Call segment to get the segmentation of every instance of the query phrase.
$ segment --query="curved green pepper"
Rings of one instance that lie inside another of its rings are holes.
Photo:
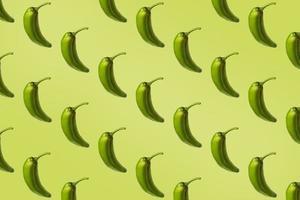
[[[268,110],[265,105],[263,91],[263,85],[267,82],[271,80],[275,80],[277,78],[273,77],[261,82],[254,82],[250,87],[248,93],[248,97],[249,103],[252,109],[257,116],[264,120],[272,122],[276,122],[277,120]]]
[[[286,51],[289,59],[295,67],[299,68],[300,70],[300,32],[292,32],[288,37],[286,40]]]
[[[8,14],[3,5],[3,4],[2,0],[0,0],[0,20],[5,21],[11,23],[13,23],[15,20]]]
[[[248,172],[249,178],[253,186],[256,190],[257,191],[262,194],[270,197],[274,197],[274,198],[278,195],[274,192],[273,192],[267,184],[265,180],[263,166],[263,160],[267,157],[271,155],[275,155],[277,154],[273,152],[261,157],[256,157],[252,159],[248,167]]]
[[[1,56],[0,59],[0,95],[12,98],[14,97],[14,94],[8,89],[3,80],[2,76],[1,67],[1,63],[2,59],[9,55],[13,55],[13,52],[8,52],[10,53],[7,53]]]
[[[173,192],[173,200],[189,200],[189,187],[188,189],[189,184],[197,180],[201,180],[201,177],[196,177],[198,178],[195,178],[187,182],[181,182],[177,184]]]
[[[34,193],[41,196],[50,198],[51,196],[51,195],[43,186],[40,181],[38,171],[38,160],[42,157],[46,155],[50,155],[49,151],[48,153],[45,153],[37,157],[29,157],[25,162],[23,166],[23,176],[26,183],[30,190]]]
[[[286,191],[286,200],[299,200],[300,198],[300,183],[298,182],[294,182],[290,183]]]
[[[211,76],[214,83],[218,90],[223,93],[229,96],[234,97],[239,97],[239,94],[233,89],[229,83],[226,72],[226,59],[234,55],[238,55],[237,51],[225,57],[216,57],[211,66]]]
[[[155,185],[152,178],[151,169],[151,159],[159,155],[163,155],[163,153],[161,152],[149,157],[142,157],[138,162],[136,166],[136,175],[138,182],[144,191],[149,194],[153,196],[164,198],[164,195]]]
[[[211,142],[211,151],[214,158],[218,165],[223,168],[229,171],[234,172],[239,172],[239,170],[231,161],[228,156],[226,145],[226,135],[230,132],[234,130],[238,130],[237,126],[233,128],[228,130],[224,132],[218,132],[213,135]]]
[[[189,35],[193,32],[197,30],[201,30],[201,28],[199,27],[197,27],[188,32],[181,32],[177,34],[174,40],[173,45],[173,49],[176,57],[179,63],[185,68],[191,71],[200,73],[202,71],[200,67],[194,62],[190,54],[189,47]]]
[[[288,131],[290,135],[294,141],[300,144],[300,108],[296,107],[292,107],[288,112],[286,116],[286,126]]]
[[[196,140],[193,135],[189,127],[188,113],[189,109],[196,105],[201,105],[200,101],[199,103],[195,103],[187,107],[181,107],[177,109],[173,117],[173,125],[177,134],[181,140],[182,141],[187,144],[196,147],[200,147],[202,146],[201,143]]]
[[[230,9],[228,5],[227,0],[212,0],[213,7],[214,7],[218,15],[226,20],[233,22],[239,22],[239,18],[234,15]]]
[[[5,129],[1,131],[0,132],[0,170],[1,170],[12,173],[14,172],[14,170],[6,161],[4,157],[2,152],[1,141],[1,135],[5,132],[9,130],[13,130],[15,128],[10,127]]]
[[[118,10],[115,4],[115,1],[113,0],[99,0],[100,5],[105,14],[112,19],[116,21],[123,22],[127,22],[127,20]]]
[[[47,40],[43,35],[41,32],[39,24],[39,20],[38,13],[39,9],[47,5],[51,5],[50,1],[37,7],[31,7],[27,9],[24,15],[23,20],[24,27],[25,31],[30,39],[35,43],[41,46],[48,47],[48,48],[52,47],[51,43],[47,41]]]
[[[81,136],[78,130],[76,120],[76,110],[80,107],[84,105],[88,105],[88,103],[86,102],[73,107],[69,107],[65,108],[61,116],[61,126],[64,133],[68,140],[74,144],[83,147],[89,147],[89,145]]]
[[[23,93],[23,97],[25,105],[29,113],[35,118],[42,121],[46,122],[50,122],[52,121],[50,117],[44,112],[40,105],[38,90],[38,85],[44,81],[46,80],[50,80],[51,78],[49,77],[47,77],[37,82],[29,82],[24,89]]]
[[[269,47],[276,48],[277,46],[275,42],[273,42],[266,32],[264,25],[264,17],[263,19],[264,14],[263,12],[265,8],[271,5],[277,5],[275,4],[277,3],[273,2],[266,5],[267,6],[260,7],[256,7],[252,9],[248,17],[248,22],[250,30],[255,39],[260,43],[264,45]]]
[[[98,144],[98,150],[101,157],[106,166],[116,171],[123,172],[123,173],[127,172],[127,169],[124,167],[122,165],[117,159],[115,155],[114,149],[113,138],[114,134],[121,130],[125,130],[127,129],[123,127],[111,132],[104,132],[99,139]]]
[[[161,47],[161,48],[165,46],[164,43],[161,42],[155,34],[152,27],[151,16],[151,10],[155,7],[159,5],[163,5],[165,3],[161,2],[149,7],[142,7],[138,12],[136,16],[136,25],[139,33],[143,40],[148,43],[152,45],[157,47]]]
[[[160,77],[150,82],[142,82],[138,87],[136,91],[136,100],[138,107],[144,116],[147,117],[147,118],[157,122],[164,122],[164,120],[155,110],[152,103],[151,94],[151,85],[155,82],[159,80],[164,80],[162,79],[164,78]]]
[[[114,77],[114,71],[113,66],[114,68],[114,62],[113,64],[114,59],[121,55],[126,55],[125,51],[112,57],[106,57],[102,59],[98,67],[98,75],[101,82],[104,88],[110,93],[116,96],[123,97],[127,97],[127,94],[123,91],[120,88],[117,84]]]
[[[69,66],[78,71],[85,72],[89,72],[89,70],[81,61],[78,56],[77,50],[76,47],[76,35],[80,32],[84,30],[88,30],[88,28],[86,27],[80,29],[75,32],[69,32],[65,33],[61,41],[61,51],[64,59],[67,63]]]
[[[84,178],[83,178],[75,182],[69,182],[65,184],[61,192],[61,200],[76,200],[77,198],[77,191],[76,193],[77,188],[78,187],[76,187],[79,182],[80,184],[80,182],[85,180],[89,180],[90,179],[86,177]]]

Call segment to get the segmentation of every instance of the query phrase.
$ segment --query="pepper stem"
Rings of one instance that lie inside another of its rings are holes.
[[[160,153],[157,153],[153,155],[150,157],[149,156],[149,160],[150,160],[159,155],[163,155],[165,153],[161,152],[158,152]]]
[[[121,128],[114,130],[116,131],[111,132],[112,136],[113,135],[118,132],[122,130],[126,130],[126,127],[121,127]]]
[[[268,7],[272,5],[276,5],[276,2],[272,2],[260,8],[263,10]]]
[[[124,55],[126,55],[126,52],[123,52],[119,53],[111,58],[113,60],[119,56]]]
[[[224,132],[225,135],[234,130],[239,130],[239,128],[237,127],[233,127],[235,128],[232,128]]]
[[[234,55],[239,55],[239,53],[237,52],[233,52],[235,53],[232,53],[224,57],[225,60]]]
[[[79,183],[85,180],[89,180],[89,178],[87,177],[85,177],[73,183],[75,186]]]
[[[80,107],[84,105],[88,105],[90,103],[87,102],[83,102],[85,103],[82,103],[72,108],[75,110],[76,110]]]
[[[191,30],[186,33],[188,35],[193,32],[199,30],[203,29],[201,27],[197,27]]]
[[[9,130],[13,130],[15,128],[12,127],[10,127],[5,129],[1,131],[0,130],[0,135],[5,132]]]
[[[147,83],[150,85],[151,85],[155,82],[159,80],[163,80],[165,78],[162,77],[158,77],[160,78],[157,78]]]
[[[10,53],[7,53],[3,55],[0,57],[0,61],[5,57],[9,55],[14,55],[14,53],[12,52],[8,52]]]
[[[47,77],[43,79],[42,79],[35,83],[38,85],[42,82],[46,80],[51,80],[51,77]]]
[[[188,110],[193,107],[197,105],[201,105],[201,102],[197,102],[191,105],[186,108]]]
[[[162,2],[158,2],[160,3],[157,3],[153,5],[150,7],[148,8],[151,10],[155,7],[160,5],[164,5],[164,3]]]
[[[263,85],[267,82],[271,80],[276,80],[276,77],[271,77],[271,78],[264,80],[266,81],[261,82],[262,86]]]
[[[186,185],[188,185],[193,182],[197,180],[201,180],[201,177],[197,177],[193,179],[187,182],[186,181]]]
[[[36,157],[36,160],[40,159],[42,157],[47,155],[51,155],[51,153],[50,152],[46,152],[46,153],[40,155]]]
[[[272,155],[276,155],[276,152],[272,152],[266,155],[261,158],[263,160],[268,157]]]
[[[80,32],[84,30],[88,30],[90,28],[86,27],[84,27],[74,32],[74,35],[76,35]]]
[[[36,10],[38,10],[43,7],[47,5],[51,5],[51,2],[46,2],[48,3],[45,3],[37,7],[36,6]]]

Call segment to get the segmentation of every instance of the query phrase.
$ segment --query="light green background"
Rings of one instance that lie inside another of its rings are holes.
[[[285,127],[285,115],[290,107],[300,105],[299,85],[300,71],[292,66],[285,53],[285,39],[291,31],[299,31],[299,10],[300,2],[293,0],[278,0],[276,5],[265,10],[266,28],[270,35],[278,44],[278,48],[274,49],[262,46],[255,41],[248,30],[247,15],[254,6],[262,6],[270,2],[258,0],[249,1],[229,0],[230,6],[241,22],[237,24],[225,21],[216,14],[209,0],[204,1],[188,0],[183,1],[165,0],[165,5],[153,9],[153,27],[159,38],[166,43],[166,47],[162,49],[150,46],[143,41],[138,34],[135,25],[135,15],[142,6],[154,4],[158,1],[115,1],[120,10],[128,19],[128,23],[124,24],[113,21],[104,15],[97,0],[76,1],[72,0],[53,0],[51,5],[40,10],[40,21],[42,32],[54,44],[52,49],[40,47],[30,41],[23,29],[22,20],[23,14],[28,7],[40,5],[46,1],[27,0],[17,1],[3,0],[7,10],[17,21],[13,24],[1,22],[0,55],[13,50],[16,54],[2,61],[3,76],[8,86],[17,96],[13,99],[0,97],[1,120],[0,125],[3,129],[12,125],[16,130],[2,136],[3,152],[7,160],[15,169],[15,174],[0,173],[1,190],[0,199],[18,199],[37,200],[42,198],[30,192],[22,178],[22,165],[27,157],[50,151],[53,154],[40,160],[40,176],[44,185],[53,195],[52,199],[60,199],[60,191],[65,182],[77,180],[82,177],[89,176],[90,180],[78,185],[78,199],[137,199],[150,200],[155,198],[143,192],[135,179],[135,164],[140,157],[162,151],[166,154],[153,160],[153,177],[157,185],[165,194],[165,199],[171,199],[174,186],[180,181],[186,181],[200,175],[204,180],[190,184],[190,199],[262,200],[268,198],[256,192],[250,184],[247,174],[247,166],[252,157],[261,156],[274,150],[279,154],[265,160],[265,174],[270,187],[278,193],[278,199],[284,199],[286,186],[292,181],[299,181],[300,146],[291,140]],[[124,99],[115,97],[104,91],[97,77],[97,67],[101,57],[110,56],[125,50],[129,54],[115,60],[115,70],[117,82],[128,94],[128,98]],[[210,140],[214,132],[225,130],[237,125],[241,129],[228,135],[228,150],[230,158],[242,170],[237,174],[227,172],[217,166],[210,153]],[[166,79],[153,85],[153,101],[158,111],[167,120],[163,124],[152,122],[141,115],[135,103],[135,89],[140,82],[149,81],[162,75]],[[121,174],[108,169],[99,158],[97,147],[97,142],[101,132],[113,130],[125,125],[128,130],[115,135],[115,150],[120,162],[128,168],[128,173]],[[265,95],[268,108],[278,119],[278,123],[268,123],[256,117],[250,109],[247,100],[247,89],[253,81],[261,81],[275,75],[278,79],[265,85]],[[210,64],[215,57],[226,55],[237,50],[241,55],[228,59],[228,76],[233,87],[240,92],[241,97],[237,99],[228,97],[218,92],[210,78]],[[172,42],[177,32],[189,30],[198,26],[203,27],[202,31],[193,33],[190,37],[190,47],[193,58],[203,69],[203,73],[199,74],[187,71],[178,64],[173,54]],[[91,147],[87,149],[75,146],[67,141],[60,127],[60,115],[65,106],[73,106],[86,101],[91,104],[78,110],[78,126],[84,138],[90,143]],[[204,104],[190,110],[190,125],[195,137],[204,144],[201,149],[190,147],[184,144],[177,138],[172,125],[172,116],[178,106],[186,106],[199,100]],[[74,31],[86,25],[90,30],[78,34],[78,52],[83,61],[92,70],[87,74],[78,72],[67,66],[60,53],[60,39],[65,32]],[[40,85],[40,99],[43,107],[53,120],[50,124],[41,122],[31,117],[23,105],[22,92],[27,82],[36,81],[49,75],[53,79]]]

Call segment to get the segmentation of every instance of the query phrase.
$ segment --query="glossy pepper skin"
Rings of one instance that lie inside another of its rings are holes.
[[[229,158],[228,155],[226,145],[226,135],[230,132],[234,130],[238,130],[237,126],[233,128],[228,130],[224,132],[218,132],[213,135],[211,142],[211,151],[214,158],[218,165],[224,169],[228,171],[234,172],[237,173],[239,172],[239,168],[235,166]]]
[[[292,107],[288,112],[286,116],[286,126],[289,133],[292,139],[296,142],[300,144],[300,108],[298,107]]]
[[[38,160],[42,157],[46,155],[50,155],[50,153],[45,153],[37,157],[29,157],[25,162],[23,166],[23,176],[26,183],[30,190],[34,193],[41,196],[50,198],[51,196],[51,195],[44,187],[41,183],[40,180],[38,170]]]
[[[187,182],[182,182],[178,183],[174,189],[173,194],[173,200],[189,200],[189,184],[197,180],[202,180],[200,179],[202,178],[199,177],[195,178]]]
[[[233,89],[228,80],[226,70],[226,60],[230,57],[234,55],[238,55],[237,51],[225,57],[216,57],[211,66],[211,76],[214,83],[218,90],[222,93],[228,96],[235,97],[239,97],[239,94]]]
[[[12,23],[15,21],[7,12],[4,7],[3,4],[2,0],[0,0],[0,20],[7,22]]]
[[[261,82],[254,82],[250,87],[248,91],[248,100],[251,107],[255,114],[262,119],[271,122],[276,122],[277,120],[267,109],[264,101],[263,86],[265,83],[271,80],[275,80],[277,78],[273,77]]]
[[[115,4],[115,1],[113,0],[99,0],[100,5],[105,14],[110,18],[116,21],[125,23],[126,21],[127,23],[127,19],[120,13]]]
[[[37,82],[29,82],[24,89],[23,93],[23,97],[25,105],[29,113],[35,118],[42,121],[46,122],[50,122],[52,121],[50,117],[45,113],[41,107],[39,99],[38,87],[40,83],[45,82],[43,81],[52,79],[49,77],[47,77]]]
[[[38,13],[39,9],[47,5],[51,5],[50,1],[37,7],[31,7],[27,9],[23,17],[23,22],[25,31],[30,39],[35,43],[41,46],[50,48],[51,47],[52,47],[51,43],[47,41],[47,40],[43,35],[40,30]]]
[[[164,122],[164,120],[155,110],[152,103],[151,94],[151,84],[159,80],[163,80],[163,78],[161,77],[149,82],[142,82],[138,87],[136,91],[136,100],[138,107],[144,116],[147,117],[147,118],[157,122]]]
[[[81,136],[78,130],[76,120],[76,110],[80,107],[84,105],[88,105],[88,103],[86,102],[73,107],[69,107],[65,108],[61,116],[61,126],[64,133],[67,139],[72,143],[79,146],[84,147],[89,147],[89,145]]]
[[[300,70],[300,32],[291,32],[286,40],[286,51],[289,59],[295,67],[299,68]]]
[[[1,66],[2,62],[1,64],[2,59],[10,55],[13,55],[13,52],[8,52],[10,53],[7,53],[1,56],[0,59],[0,95],[11,98],[15,97],[14,96],[14,95],[7,87],[4,82],[2,77]]]
[[[86,177],[84,178],[83,178],[75,182],[69,182],[64,185],[61,192],[61,200],[77,200],[77,187],[76,187],[79,182],[80,184],[80,182],[85,180],[89,180],[90,179]]]
[[[80,29],[75,32],[69,32],[65,33],[61,41],[61,51],[64,59],[70,67],[78,71],[88,73],[89,71],[89,70],[82,62],[79,58],[78,55],[76,45],[76,35],[80,32],[84,30],[88,30],[88,28],[86,27]]]
[[[142,157],[138,162],[136,166],[136,175],[138,182],[144,191],[150,195],[162,198],[164,197],[164,195],[156,186],[153,181],[151,171],[151,159],[159,155],[163,155],[164,154],[160,152],[150,157]]]
[[[238,23],[239,22],[239,18],[234,15],[230,9],[228,5],[227,0],[212,0],[212,3],[214,8],[219,16],[229,21]]]
[[[264,45],[269,47],[276,48],[277,46],[275,42],[273,42],[266,32],[264,25],[264,12],[263,12],[265,8],[271,5],[276,5],[276,3],[274,2],[272,2],[263,7],[256,7],[252,9],[248,17],[248,24],[251,32],[255,39],[260,43]]]
[[[189,124],[189,112],[188,114],[189,109],[197,105],[201,105],[200,101],[199,103],[195,103],[187,107],[179,107],[174,114],[173,119],[173,125],[177,134],[181,141],[191,146],[200,148],[202,146],[201,143],[196,140],[193,135],[190,129]]]
[[[98,150],[101,157],[106,166],[116,171],[124,173],[128,171],[127,170],[117,159],[115,155],[114,149],[113,138],[114,134],[121,130],[125,130],[127,129],[123,127],[111,132],[104,132],[99,139],[98,144]]]
[[[151,10],[155,7],[159,5],[163,5],[165,3],[161,2],[149,7],[144,7],[139,10],[136,16],[136,23],[137,29],[140,35],[144,41],[154,46],[163,48],[165,46],[163,42],[161,42],[157,36],[155,34],[152,27],[151,14]]]
[[[175,54],[177,60],[181,65],[181,66],[190,71],[197,72],[199,73],[203,71],[202,70],[193,60],[190,54],[189,45],[189,35],[193,32],[197,30],[201,30],[200,26],[196,28],[191,30],[192,31],[186,32],[181,32],[177,34],[174,40],[173,45],[174,54]]]
[[[2,134],[10,130],[14,130],[12,129],[14,128],[10,127],[5,129],[1,131],[0,132],[0,170],[11,173],[15,172],[14,171],[14,169],[8,164],[3,155],[2,151],[1,142],[1,138]]]
[[[300,183],[298,182],[292,182],[292,184],[291,182],[287,188],[286,193],[286,200],[299,200],[300,198]]]
[[[252,159],[248,167],[248,173],[251,183],[256,190],[257,191],[263,195],[275,198],[277,195],[276,193],[271,190],[271,189],[267,184],[265,180],[264,174],[264,170],[263,166],[264,166],[263,160],[267,157],[271,155],[275,155],[276,153],[272,152],[274,153],[267,154],[266,156],[262,157],[256,157]]]
[[[114,71],[114,59],[121,55],[126,55],[125,51],[112,57],[106,57],[102,59],[98,67],[98,75],[101,82],[106,91],[116,96],[123,97],[123,98],[127,97],[127,94],[122,90],[120,88],[117,84],[115,80]]]

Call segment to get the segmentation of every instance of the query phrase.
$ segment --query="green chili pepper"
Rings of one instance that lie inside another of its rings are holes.
[[[46,155],[50,155],[50,153],[48,152],[36,157],[29,157],[25,162],[23,166],[23,176],[26,183],[29,188],[32,192],[37,194],[41,196],[50,198],[51,196],[51,195],[43,186],[40,181],[38,171],[38,160],[42,157]]]
[[[175,130],[177,134],[181,140],[182,141],[187,144],[196,147],[200,147],[202,146],[201,143],[196,140],[193,135],[191,131],[189,126],[189,122],[188,113],[189,109],[196,105],[201,105],[200,101],[199,103],[195,103],[187,107],[179,107],[176,111],[173,117],[173,123]]]
[[[289,60],[291,61],[294,66],[300,69],[300,32],[292,32],[288,37],[286,41],[286,50]]]
[[[115,80],[114,75],[114,71],[113,66],[114,68],[114,62],[113,64],[114,59],[121,55],[126,55],[125,51],[112,57],[106,57],[102,59],[98,67],[98,75],[101,82],[104,88],[110,93],[117,96],[122,97],[127,97],[127,94],[123,91],[120,89]]]
[[[138,87],[136,91],[136,101],[139,108],[143,115],[149,119],[159,122],[164,122],[164,120],[155,110],[152,103],[151,94],[151,84],[159,80],[163,80],[163,78],[161,77],[149,82],[142,82]]]
[[[39,9],[47,5],[51,5],[50,1],[37,7],[31,7],[27,9],[24,15],[23,19],[24,27],[25,31],[30,39],[35,43],[41,46],[48,47],[48,48],[52,47],[51,43],[47,41],[47,40],[43,35],[41,32],[39,24],[39,20],[38,13]]]
[[[181,32],[177,34],[174,40],[173,45],[173,49],[176,57],[179,63],[185,68],[191,71],[200,73],[202,71],[200,67],[194,62],[190,54],[189,47],[189,34],[197,30],[201,30],[200,26],[196,28],[188,32]]]
[[[89,144],[81,137],[77,127],[76,118],[76,110],[80,107],[84,105],[88,105],[88,103],[86,102],[73,107],[69,107],[65,108],[61,116],[61,126],[64,133],[68,140],[74,144],[84,147],[89,147]]]
[[[219,132],[215,133],[211,141],[211,151],[214,158],[218,165],[223,168],[229,171],[234,172],[239,172],[239,170],[231,161],[228,156],[226,145],[226,135],[230,132],[234,130],[238,130],[240,128],[235,127],[233,128],[228,130],[224,132]]]
[[[99,0],[100,5],[105,14],[112,19],[116,21],[123,22],[127,22],[127,19],[123,16],[122,15],[118,10],[115,4],[115,1],[113,0]]]
[[[239,18],[238,18],[233,14],[228,5],[227,0],[212,0],[213,7],[214,7],[218,15],[223,18],[227,20],[233,22],[237,22],[235,23],[239,22]]]
[[[155,7],[159,5],[163,5],[164,3],[162,2],[160,2],[150,7],[144,7],[139,10],[136,17],[136,25],[139,33],[145,42],[157,47],[162,47],[166,46],[161,42],[155,34],[152,27],[151,16],[151,10]]]
[[[141,157],[136,166],[136,175],[138,182],[144,191],[149,194],[154,196],[163,198],[164,196],[164,195],[155,185],[152,178],[151,169],[151,159],[159,155],[163,155],[163,153],[161,152],[154,155],[150,157]]]
[[[239,97],[239,94],[233,89],[229,83],[226,72],[226,59],[234,55],[238,55],[237,51],[233,53],[225,57],[217,57],[213,62],[211,66],[211,76],[214,83],[218,90],[223,93],[229,96],[235,97]]]
[[[4,7],[3,4],[2,0],[0,0],[0,20],[12,23],[15,21],[7,12]]]
[[[201,180],[201,177],[196,177],[198,178],[195,178],[187,182],[181,182],[177,184],[173,192],[173,200],[189,200],[189,187],[188,189],[189,184],[197,180]]]
[[[14,97],[14,95],[7,87],[4,83],[2,76],[1,69],[1,63],[2,59],[9,55],[13,55],[13,52],[8,52],[10,53],[7,53],[1,56],[0,59],[0,93],[3,97],[4,96],[12,98]]]
[[[263,164],[263,160],[267,157],[271,155],[276,155],[275,151],[262,157],[256,157],[252,159],[249,165],[248,170],[248,174],[251,182],[254,188],[260,193],[267,196],[271,197],[275,197],[277,196],[275,192],[273,192],[267,184],[265,180],[264,173]]]
[[[80,29],[75,32],[66,32],[61,41],[61,50],[63,57],[69,66],[73,68],[78,71],[85,72],[89,72],[89,70],[81,61],[78,56],[78,55],[76,47],[76,35],[80,32],[84,30],[88,30],[88,28],[86,27]]]
[[[292,107],[288,112],[286,116],[286,126],[288,131],[290,135],[294,141],[300,144],[300,108],[296,107]]]
[[[248,97],[249,103],[252,109],[257,116],[267,121],[274,122],[276,122],[277,121],[275,117],[268,111],[265,105],[264,98],[263,89],[263,85],[267,82],[271,80],[275,80],[277,78],[273,77],[261,82],[254,82],[250,87],[248,93]]]
[[[15,128],[10,127],[5,129],[1,131],[0,132],[0,170],[1,170],[12,173],[14,172],[14,170],[6,161],[4,157],[2,152],[1,141],[1,135],[5,132],[9,130],[13,130]]]
[[[23,97],[25,105],[30,114],[35,118],[42,121],[46,122],[50,122],[52,121],[50,117],[44,112],[40,105],[38,89],[38,85],[44,81],[46,80],[50,80],[51,78],[49,77],[47,77],[37,82],[29,82],[24,89],[23,93]]]
[[[78,187],[76,187],[79,182],[80,184],[80,182],[85,180],[89,180],[90,179],[86,177],[84,178],[83,178],[75,182],[69,182],[65,184],[61,192],[61,200],[76,200],[77,198],[77,191],[76,193],[77,188]]]
[[[286,200],[299,200],[300,198],[300,183],[298,182],[294,182],[290,183],[286,191]]]
[[[277,5],[275,4],[277,3],[273,2],[266,5],[267,6],[260,7],[256,7],[252,9],[248,17],[248,22],[250,30],[255,39],[260,43],[266,46],[276,48],[277,46],[275,42],[273,42],[266,32],[264,25],[264,14],[263,12],[265,8],[271,5]]]
[[[126,130],[125,126],[112,132],[104,132],[99,139],[98,143],[98,147],[99,153],[105,165],[112,169],[116,171],[123,172],[123,173],[127,172],[126,168],[122,166],[115,156],[114,149],[113,138],[114,134],[121,130]]]

